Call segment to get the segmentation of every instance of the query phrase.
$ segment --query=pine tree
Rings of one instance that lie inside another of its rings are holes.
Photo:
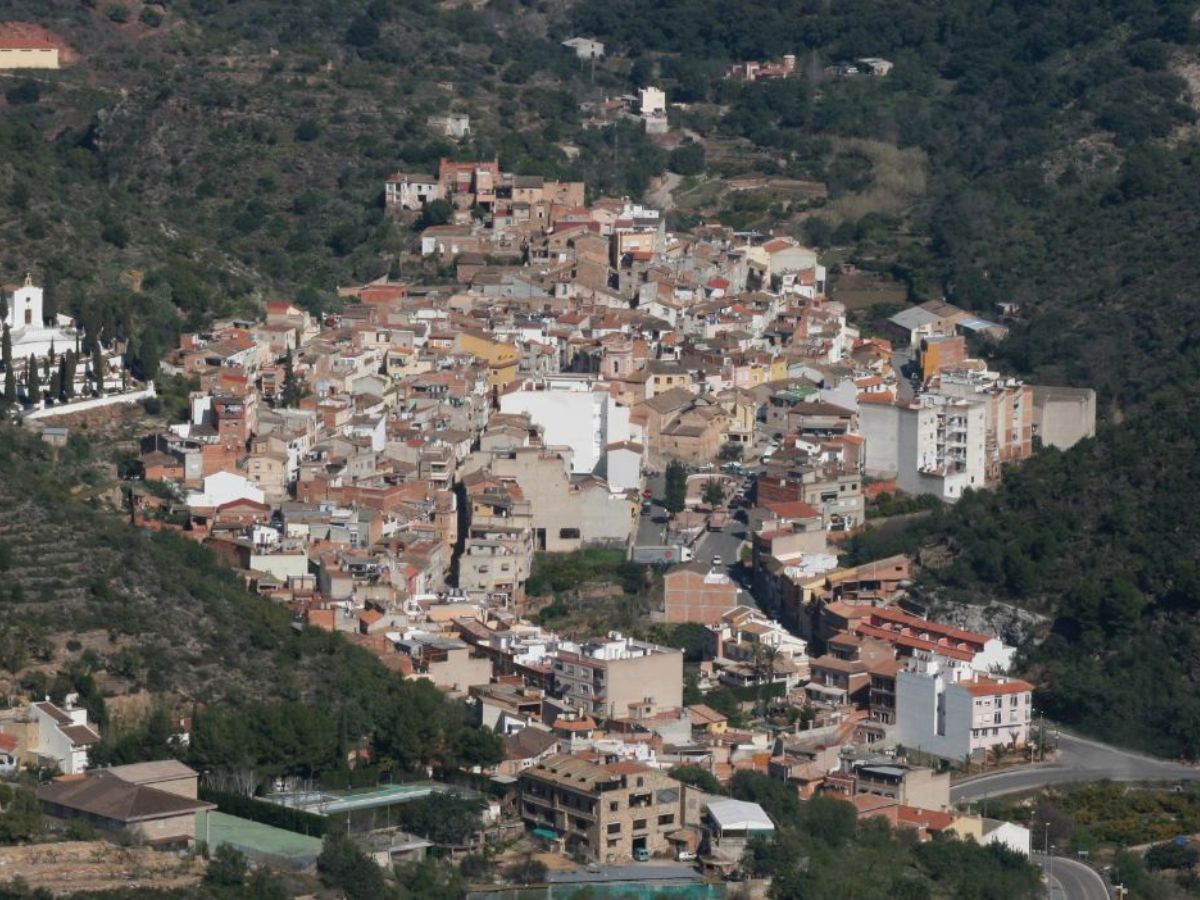
[[[55,374],[56,385],[53,381],[50,395],[56,399],[67,399],[68,363],[65,353],[60,359],[58,368]]]
[[[3,327],[3,332],[0,338],[0,358],[6,370],[12,369],[12,344],[9,326],[5,323]]]

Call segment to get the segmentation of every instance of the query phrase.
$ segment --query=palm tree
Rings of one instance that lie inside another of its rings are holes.
[[[766,675],[766,684],[773,685],[776,666],[781,655],[778,647],[756,643],[753,652],[753,665],[758,692],[760,709],[760,715],[765,715],[765,705],[762,701],[762,694],[763,676]]]

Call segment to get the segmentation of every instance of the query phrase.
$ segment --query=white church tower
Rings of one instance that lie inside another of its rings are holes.
[[[31,274],[27,274],[23,286],[6,285],[4,289],[7,309],[4,320],[14,334],[28,327],[40,330],[43,326],[43,288],[33,285]]]

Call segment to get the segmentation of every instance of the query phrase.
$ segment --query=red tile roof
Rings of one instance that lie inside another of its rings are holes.
[[[820,518],[820,512],[810,505],[801,501],[786,501],[766,505],[766,509],[778,517],[786,519],[802,519]]]
[[[961,686],[965,688],[972,696],[990,696],[1029,692],[1033,691],[1033,685],[1028,682],[1018,679],[1011,679],[999,680],[983,676],[979,676],[976,680],[969,682],[960,682]]]

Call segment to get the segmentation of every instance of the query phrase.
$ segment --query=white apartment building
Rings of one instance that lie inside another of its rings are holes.
[[[1032,685],[1020,679],[983,675],[973,670],[967,662],[954,660],[936,653],[916,653],[896,676],[897,741],[906,747],[954,760],[982,756],[992,747],[1022,746],[1028,743],[1032,716]]]
[[[611,396],[608,385],[587,376],[557,375],[535,382],[530,380],[518,390],[500,396],[501,412],[511,414],[527,413],[543,431],[545,446],[550,447],[566,446],[571,449],[571,475],[591,474],[602,468],[607,446],[615,444],[624,445],[631,440],[629,408],[621,405]]]
[[[967,488],[982,489],[986,484],[987,460],[987,412],[985,403],[925,393],[915,404],[905,406],[870,403],[859,404],[859,431],[866,441],[866,474],[895,478],[900,488],[909,494],[932,494],[948,501],[958,500]]]

